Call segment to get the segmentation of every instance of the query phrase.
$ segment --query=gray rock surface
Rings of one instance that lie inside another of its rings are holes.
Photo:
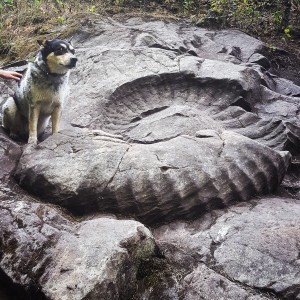
[[[161,220],[167,221],[182,217],[195,217],[212,208],[228,205],[232,201],[247,200],[256,194],[264,194],[273,191],[281,181],[289,164],[290,155],[285,152],[280,153],[240,135],[227,131],[199,130],[195,137],[181,135],[168,140],[149,144],[125,143],[116,139],[106,140],[100,137],[88,138],[84,135],[72,136],[63,133],[47,139],[36,148],[26,148],[17,168],[16,175],[20,185],[43,199],[63,206],[74,212],[95,211],[106,211],[135,217],[144,222],[153,225]],[[165,125],[168,131],[169,126]]]
[[[278,186],[287,168],[288,155],[283,159],[262,144],[277,150],[297,150],[298,139],[294,138],[296,129],[283,122],[281,115],[293,122],[299,103],[284,95],[275,103],[271,103],[268,93],[280,94],[262,85],[263,71],[248,64],[251,54],[248,48],[238,46],[243,38],[252,44],[250,50],[257,51],[262,48],[263,44],[235,31],[215,33],[185,25],[156,21],[144,23],[135,18],[121,24],[111,20],[97,23],[94,28],[100,35],[86,32],[77,35],[78,55],[83,62],[73,74],[72,83],[77,92],[70,100],[71,107],[66,118],[73,126],[102,131],[123,136],[126,142],[110,140],[106,141],[86,138],[78,133],[61,134],[40,144],[37,150],[33,149],[24,152],[16,174],[19,183],[26,189],[48,201],[60,204],[76,213],[98,209],[104,211],[134,216],[149,224],[161,219],[168,220],[183,216],[188,217],[195,216],[214,206],[226,205],[233,200],[246,200],[254,195],[268,193]],[[198,130],[217,130],[219,137],[197,137]],[[252,138],[247,140],[233,133],[222,135],[227,129]],[[287,113],[281,112],[282,103],[290,100]],[[201,54],[209,46],[215,58]],[[237,50],[229,53],[223,47]],[[63,164],[67,167],[62,170],[58,167]],[[264,92],[267,99],[260,99]]]
[[[112,216],[90,216],[84,219],[75,219],[64,212],[57,207],[41,204],[18,187],[11,177],[21,153],[21,147],[7,138],[4,134],[0,132],[0,156],[1,162],[0,179],[0,295],[2,300],[9,300],[13,299],[24,300],[32,299],[39,300],[49,299],[53,300],[100,299],[125,299],[135,294],[137,283],[137,274],[141,271],[143,262],[155,257],[158,252],[153,238],[149,230],[142,224],[133,220],[119,220]],[[143,273],[145,277],[148,271],[144,269]]]
[[[73,74],[73,83],[76,87],[76,96],[71,98],[72,109],[68,112],[70,122],[75,126],[101,129],[105,122],[114,124],[115,118],[124,118],[136,126],[135,119],[155,114],[159,109],[179,104],[191,109],[200,109],[212,118],[225,119],[219,126],[224,126],[228,129],[239,130],[252,126],[252,132],[258,132],[260,142],[283,149],[289,140],[290,130],[282,120],[283,115],[278,109],[271,114],[266,114],[262,107],[271,96],[265,93],[265,85],[274,90],[278,98],[277,105],[283,107],[288,103],[296,107],[300,106],[296,97],[289,97],[285,95],[297,95],[295,86],[290,81],[284,88],[277,80],[254,63],[247,64],[264,47],[263,43],[237,31],[211,31],[186,24],[178,24],[160,21],[144,22],[137,18],[133,18],[121,24],[111,20],[96,23],[93,29],[84,31],[75,38],[78,54],[83,62]],[[258,114],[262,117],[242,124],[233,121],[230,117],[232,105],[241,107],[245,118],[249,119],[249,111]],[[284,120],[298,122],[295,113],[291,112]],[[270,140],[270,134],[281,121],[277,134]],[[125,127],[108,129],[124,133]],[[114,116],[110,115],[115,106],[121,105],[117,112],[113,110]],[[207,107],[217,100],[217,104],[212,107]],[[296,92],[286,93],[288,89]],[[274,125],[269,127],[262,123]]]
[[[298,159],[300,146],[299,105],[300,88],[291,81],[271,75],[269,59],[261,54],[267,52],[263,43],[236,30],[217,31],[196,27],[188,23],[165,21],[149,21],[133,18],[119,22],[109,18],[94,22],[90,27],[84,28],[74,37],[79,63],[71,78],[71,94],[60,133],[44,138],[36,148],[13,142],[1,130],[0,138],[0,293],[22,300],[69,299],[141,299],[146,300],[205,299],[260,300],[299,299],[299,253],[300,175]],[[13,85],[0,83],[0,106],[13,91]],[[155,239],[138,220],[153,226]],[[115,213],[119,217],[103,216],[99,212]],[[278,197],[264,195],[278,192]]]
[[[155,243],[149,231],[142,224],[132,220],[117,220],[110,217],[101,217],[79,223],[68,219],[58,210],[48,206],[30,201],[18,201],[14,199],[1,202],[0,211],[1,215],[0,226],[1,248],[2,253],[0,267],[11,279],[14,283],[22,286],[28,294],[36,291],[34,295],[35,299],[69,300],[84,299],[120,299],[132,296],[135,291],[136,277],[141,261],[147,259],[155,255]]]
[[[184,277],[183,282],[183,299],[190,300],[198,299],[209,300],[218,300],[222,299],[231,300],[235,299],[246,300],[266,300],[270,298],[262,295],[256,294],[248,289],[240,286],[236,283],[231,281],[225,277],[217,273],[210,269],[204,264],[199,264],[199,266],[191,273]]]
[[[36,288],[48,299],[62,300],[67,299],[118,299],[133,294],[136,283],[136,275],[141,259],[147,259],[155,254],[155,244],[148,229],[138,222],[131,220],[124,221],[103,217],[78,223],[69,221],[53,208],[37,203],[22,201],[6,201],[1,204],[1,217],[0,225],[3,256],[0,265],[14,282],[20,284],[26,288]]]
[[[215,211],[205,215],[202,219],[189,223],[178,222],[163,226],[155,230],[154,235],[158,242],[167,249],[175,244],[178,248],[177,252],[189,253],[195,256],[194,266],[191,272],[184,279],[184,293],[189,300],[193,297],[204,297],[201,299],[251,299],[250,294],[256,294],[257,291],[274,293],[281,299],[299,299],[300,295],[299,285],[300,281],[299,268],[300,212],[299,200],[295,200],[280,198],[266,198],[232,206],[228,211]],[[176,264],[187,259],[182,255],[174,256],[174,250],[168,259],[173,260],[176,256]]]

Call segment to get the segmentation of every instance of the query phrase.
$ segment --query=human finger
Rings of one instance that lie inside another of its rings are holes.
[[[21,74],[17,72],[13,72],[15,71],[11,72],[11,74],[10,74],[12,79],[19,80],[22,78],[22,74]]]

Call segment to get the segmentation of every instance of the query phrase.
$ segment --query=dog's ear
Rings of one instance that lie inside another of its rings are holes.
[[[46,39],[42,40],[37,40],[37,42],[41,47],[45,47],[46,41]]]
[[[42,40],[37,40],[37,43],[42,47],[46,47],[49,42],[50,41],[46,40],[46,38]]]
[[[72,41],[74,36],[72,36],[68,41],[69,44],[73,46],[73,45]]]

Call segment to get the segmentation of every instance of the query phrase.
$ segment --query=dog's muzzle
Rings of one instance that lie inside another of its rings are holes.
[[[76,57],[74,57],[70,59],[70,65],[69,63],[70,68],[74,68],[75,67],[78,60]]]

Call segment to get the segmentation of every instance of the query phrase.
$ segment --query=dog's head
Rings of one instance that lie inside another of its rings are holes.
[[[71,69],[75,67],[77,62],[77,59],[75,55],[75,51],[71,43],[63,40],[54,39],[52,40],[37,41],[42,46],[41,51],[43,61],[45,62],[50,72],[54,74],[65,74]]]

